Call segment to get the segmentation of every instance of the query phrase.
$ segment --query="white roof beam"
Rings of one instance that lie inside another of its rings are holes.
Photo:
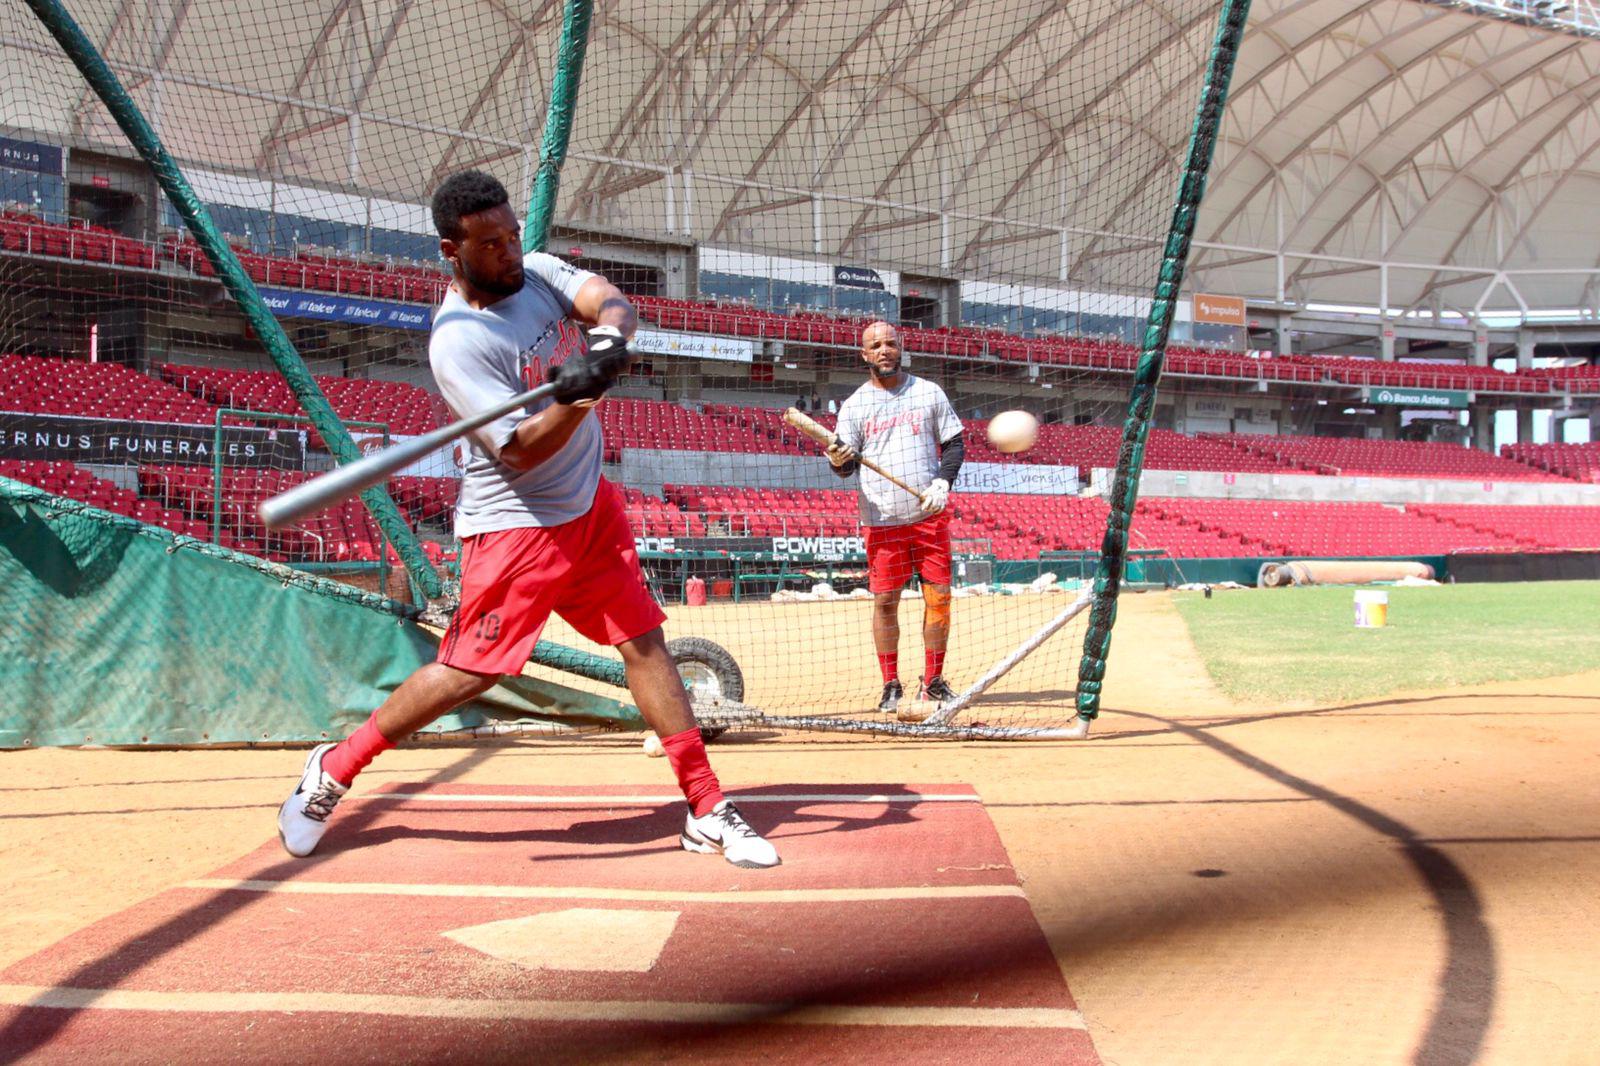
[[[1464,83],[1488,76],[1485,68],[1465,68],[1462,72],[1421,100],[1402,117],[1387,122],[1379,137],[1352,154],[1346,167],[1329,182],[1302,214],[1302,219],[1286,237],[1291,241],[1332,192],[1340,188],[1354,165],[1366,166],[1366,158],[1418,115]],[[1506,97],[1507,90],[1525,78],[1536,76],[1540,67],[1536,65],[1528,65],[1504,81],[1494,83],[1490,89],[1459,110],[1446,122],[1437,125],[1429,136],[1409,151],[1405,160],[1382,176],[1379,183],[1386,183],[1410,165],[1420,150],[1431,146],[1449,134],[1456,124],[1492,100]],[[1497,58],[1496,62],[1514,57],[1520,48]],[[1326,233],[1323,241],[1317,244],[1322,247],[1328,237]],[[1362,203],[1370,197],[1370,193],[1362,198]]]
[[[898,12],[906,0],[894,0],[874,16],[867,26],[836,56],[822,76],[812,85],[779,126],[764,148],[746,169],[743,177],[745,183],[755,182],[769,159],[786,136],[813,107],[818,95],[832,84],[835,77],[861,49],[874,39],[879,29]],[[748,185],[741,184],[734,192],[725,208],[723,218],[728,217],[726,212],[738,207]],[[724,221],[720,218],[712,226],[708,240],[713,242],[721,236]]]
[[[1092,118],[1088,111],[1083,111],[1075,120],[1034,157],[988,214],[1001,217],[1011,202],[1026,186],[1040,166],[1059,152],[1066,136]],[[1179,46],[1196,26],[1211,19],[1215,13],[1208,8],[1191,15],[1190,20],[1170,36],[1162,40],[1158,48]],[[1177,93],[1195,88],[1183,79],[1177,79],[1167,89],[1151,110],[1158,113],[1171,103]],[[966,263],[974,251],[984,244],[992,223],[986,223],[976,233],[956,260],[958,266]],[[1130,194],[1115,211],[1097,220],[1097,229],[1114,230],[1116,220],[1134,194]],[[1182,149],[1162,142],[1150,134],[1165,154]],[[1140,65],[1148,59],[1143,56],[1140,64],[1134,64],[1118,83],[1137,72]],[[1140,192],[1149,179],[1148,175],[1135,186],[1136,192]],[[1116,86],[1109,86],[1097,101],[1107,98]],[[1161,163],[1151,170],[1163,169],[1170,161],[1164,155]],[[1128,124],[1144,128],[1142,124],[1129,120]],[[1068,277],[1072,277],[1072,268],[1068,269]],[[1083,251],[1092,251],[1092,244]],[[1110,177],[1103,173],[1100,178]]]
[[[922,128],[873,193],[875,199],[886,198],[903,171],[931,137],[944,131],[951,116],[968,103],[977,86],[983,83],[1010,55],[1013,51],[1031,38],[1045,22],[1059,14],[1059,9],[1046,8],[982,66]],[[871,211],[863,210],[847,230],[842,247],[848,246],[861,229]],[[983,153],[974,153],[974,160]]]
[[[338,0],[324,21],[312,47],[308,50],[297,72],[291,88],[280,105],[258,149],[254,168],[268,174],[276,173],[275,156],[284,128],[297,108],[294,101],[303,96],[305,87],[334,39],[336,28],[356,5],[356,0]]]
[[[940,19],[922,29],[910,48],[900,49],[892,67],[880,76],[879,84],[866,104],[858,109],[846,129],[836,138],[827,156],[811,178],[810,185],[814,188],[821,187],[831,175],[869,115],[876,111],[877,106],[892,87],[897,87],[900,79],[909,66],[922,54],[931,42],[938,40],[945,27],[971,4],[971,0],[961,0],[949,5]],[[908,95],[916,96],[907,88]]]
[[[654,122],[666,94],[674,89],[670,78],[684,73],[684,51],[694,52],[693,45],[711,40],[724,22],[748,7],[740,4],[731,11],[713,1],[702,6],[681,33],[657,57],[656,66],[605,141],[603,151],[610,155],[623,156],[641,133]],[[685,128],[690,138],[677,146],[677,165],[689,167],[723,112],[760,61],[766,57],[769,43],[801,12],[803,5],[769,0],[741,36],[748,38],[753,29],[760,27],[759,37],[741,47],[738,63],[717,65],[712,73],[716,79],[716,99],[709,109],[698,103]],[[606,168],[595,168],[575,192],[575,202],[589,202],[591,206],[601,198],[595,190],[607,180]]]
[[[1385,86],[1400,81],[1418,65],[1436,60],[1436,52],[1422,49],[1409,61],[1397,67],[1390,67],[1382,85],[1354,95],[1278,161],[1272,164],[1272,169],[1247,192],[1217,227],[1216,232],[1223,232],[1285,165],[1308,151],[1329,131],[1345,120],[1351,113],[1369,104],[1371,97]],[[1272,128],[1280,119],[1289,116],[1302,104],[1314,100],[1326,90],[1322,79],[1312,79],[1306,91],[1291,104],[1279,111],[1275,109],[1266,129]],[[1390,124],[1401,125],[1423,110],[1428,103],[1445,95],[1462,82],[1478,75],[1476,71],[1469,71],[1459,76],[1418,103],[1402,118]],[[1359,53],[1340,67],[1340,72],[1356,58],[1366,58],[1376,47],[1392,45],[1396,39],[1393,35]],[[1214,180],[1219,185],[1224,182],[1238,163],[1238,158],[1224,162]],[[1468,27],[1443,43],[1449,46],[1476,31],[1476,27]],[[1251,130],[1252,140],[1264,132]],[[1348,174],[1348,170],[1329,185],[1335,184]],[[1352,153],[1351,159],[1359,158],[1360,153]]]

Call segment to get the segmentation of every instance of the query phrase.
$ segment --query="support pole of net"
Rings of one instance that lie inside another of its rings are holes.
[[[522,244],[524,253],[543,250],[554,217],[562,168],[566,159],[585,58],[592,15],[592,0],[568,0],[564,9],[562,35],[559,42],[539,160],[525,220]],[[616,685],[627,684],[621,663],[585,651],[539,641],[531,657],[534,662]]]
[[[1124,574],[1128,539],[1165,350],[1182,283],[1194,230],[1225,108],[1227,94],[1249,10],[1251,0],[1224,0],[1175,203],[1172,222],[1163,250],[1160,272],[1136,367],[1111,490],[1108,495],[1110,510],[1093,587],[1094,599],[1085,636],[1076,696],[1077,715],[1087,721],[1097,717],[1121,582]]]
[[[564,10],[563,26],[552,83],[538,167],[530,197],[522,243],[524,253],[544,250],[555,211],[561,172],[566,157],[584,63],[592,13],[592,0],[568,0]]]
[[[362,456],[341,420],[336,415],[297,352],[169,153],[109,65],[58,0],[26,0],[27,4],[77,67],[151,171],[190,231],[325,442],[337,462],[348,463]],[[375,486],[360,494],[381,530],[393,545],[422,594],[429,599],[439,596],[440,581],[415,536],[382,486]]]

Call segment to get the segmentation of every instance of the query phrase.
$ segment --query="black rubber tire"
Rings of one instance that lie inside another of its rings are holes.
[[[699,637],[681,637],[668,641],[667,648],[675,664],[693,663],[711,671],[717,679],[723,698],[742,703],[744,696],[744,682],[741,668],[731,653],[715,642]],[[701,734],[704,741],[709,742],[722,735],[727,729],[723,726],[701,726]]]

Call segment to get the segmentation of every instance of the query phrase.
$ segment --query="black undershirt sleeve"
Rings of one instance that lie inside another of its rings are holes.
[[[937,477],[954,485],[964,460],[964,434],[958,433],[955,437],[942,443],[939,469]]]

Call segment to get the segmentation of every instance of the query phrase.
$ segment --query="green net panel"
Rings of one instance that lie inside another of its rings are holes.
[[[947,512],[957,551],[946,679],[963,698],[912,729],[1031,734],[1068,724],[1127,404],[1222,4],[1217,1],[606,4],[593,10],[564,161],[546,126],[564,16],[563,5],[200,3],[172,5],[75,0],[68,9],[172,157],[357,445],[420,434],[450,419],[427,370],[428,323],[447,282],[425,205],[440,179],[468,166],[495,173],[523,206],[550,188],[548,250],[616,281],[641,310],[640,364],[595,412],[606,433],[605,474],[623,487],[648,572],[692,681],[782,726],[901,729],[874,709],[880,690],[856,479],[837,479],[816,447],[781,419],[792,404],[831,428],[841,406],[867,379],[859,344],[870,321],[896,324],[909,372],[941,387],[965,430],[968,460]],[[1,107],[0,231],[0,472],[158,528],[409,600],[419,590],[360,501],[271,534],[253,518],[260,498],[334,464],[334,453],[173,205],[83,76],[24,4],[0,12],[0,50],[11,76]],[[450,579],[457,466],[447,448],[394,479],[388,491],[431,569]],[[911,700],[924,667],[922,590],[913,578],[899,609],[901,675]],[[1032,451],[1002,455],[985,438],[990,417],[1019,407],[1044,423]],[[1226,328],[1193,325],[1180,305],[1173,336],[1182,344],[1227,343]],[[185,606],[152,606],[152,624],[182,638]],[[546,635],[558,646],[584,643],[556,621]]]

